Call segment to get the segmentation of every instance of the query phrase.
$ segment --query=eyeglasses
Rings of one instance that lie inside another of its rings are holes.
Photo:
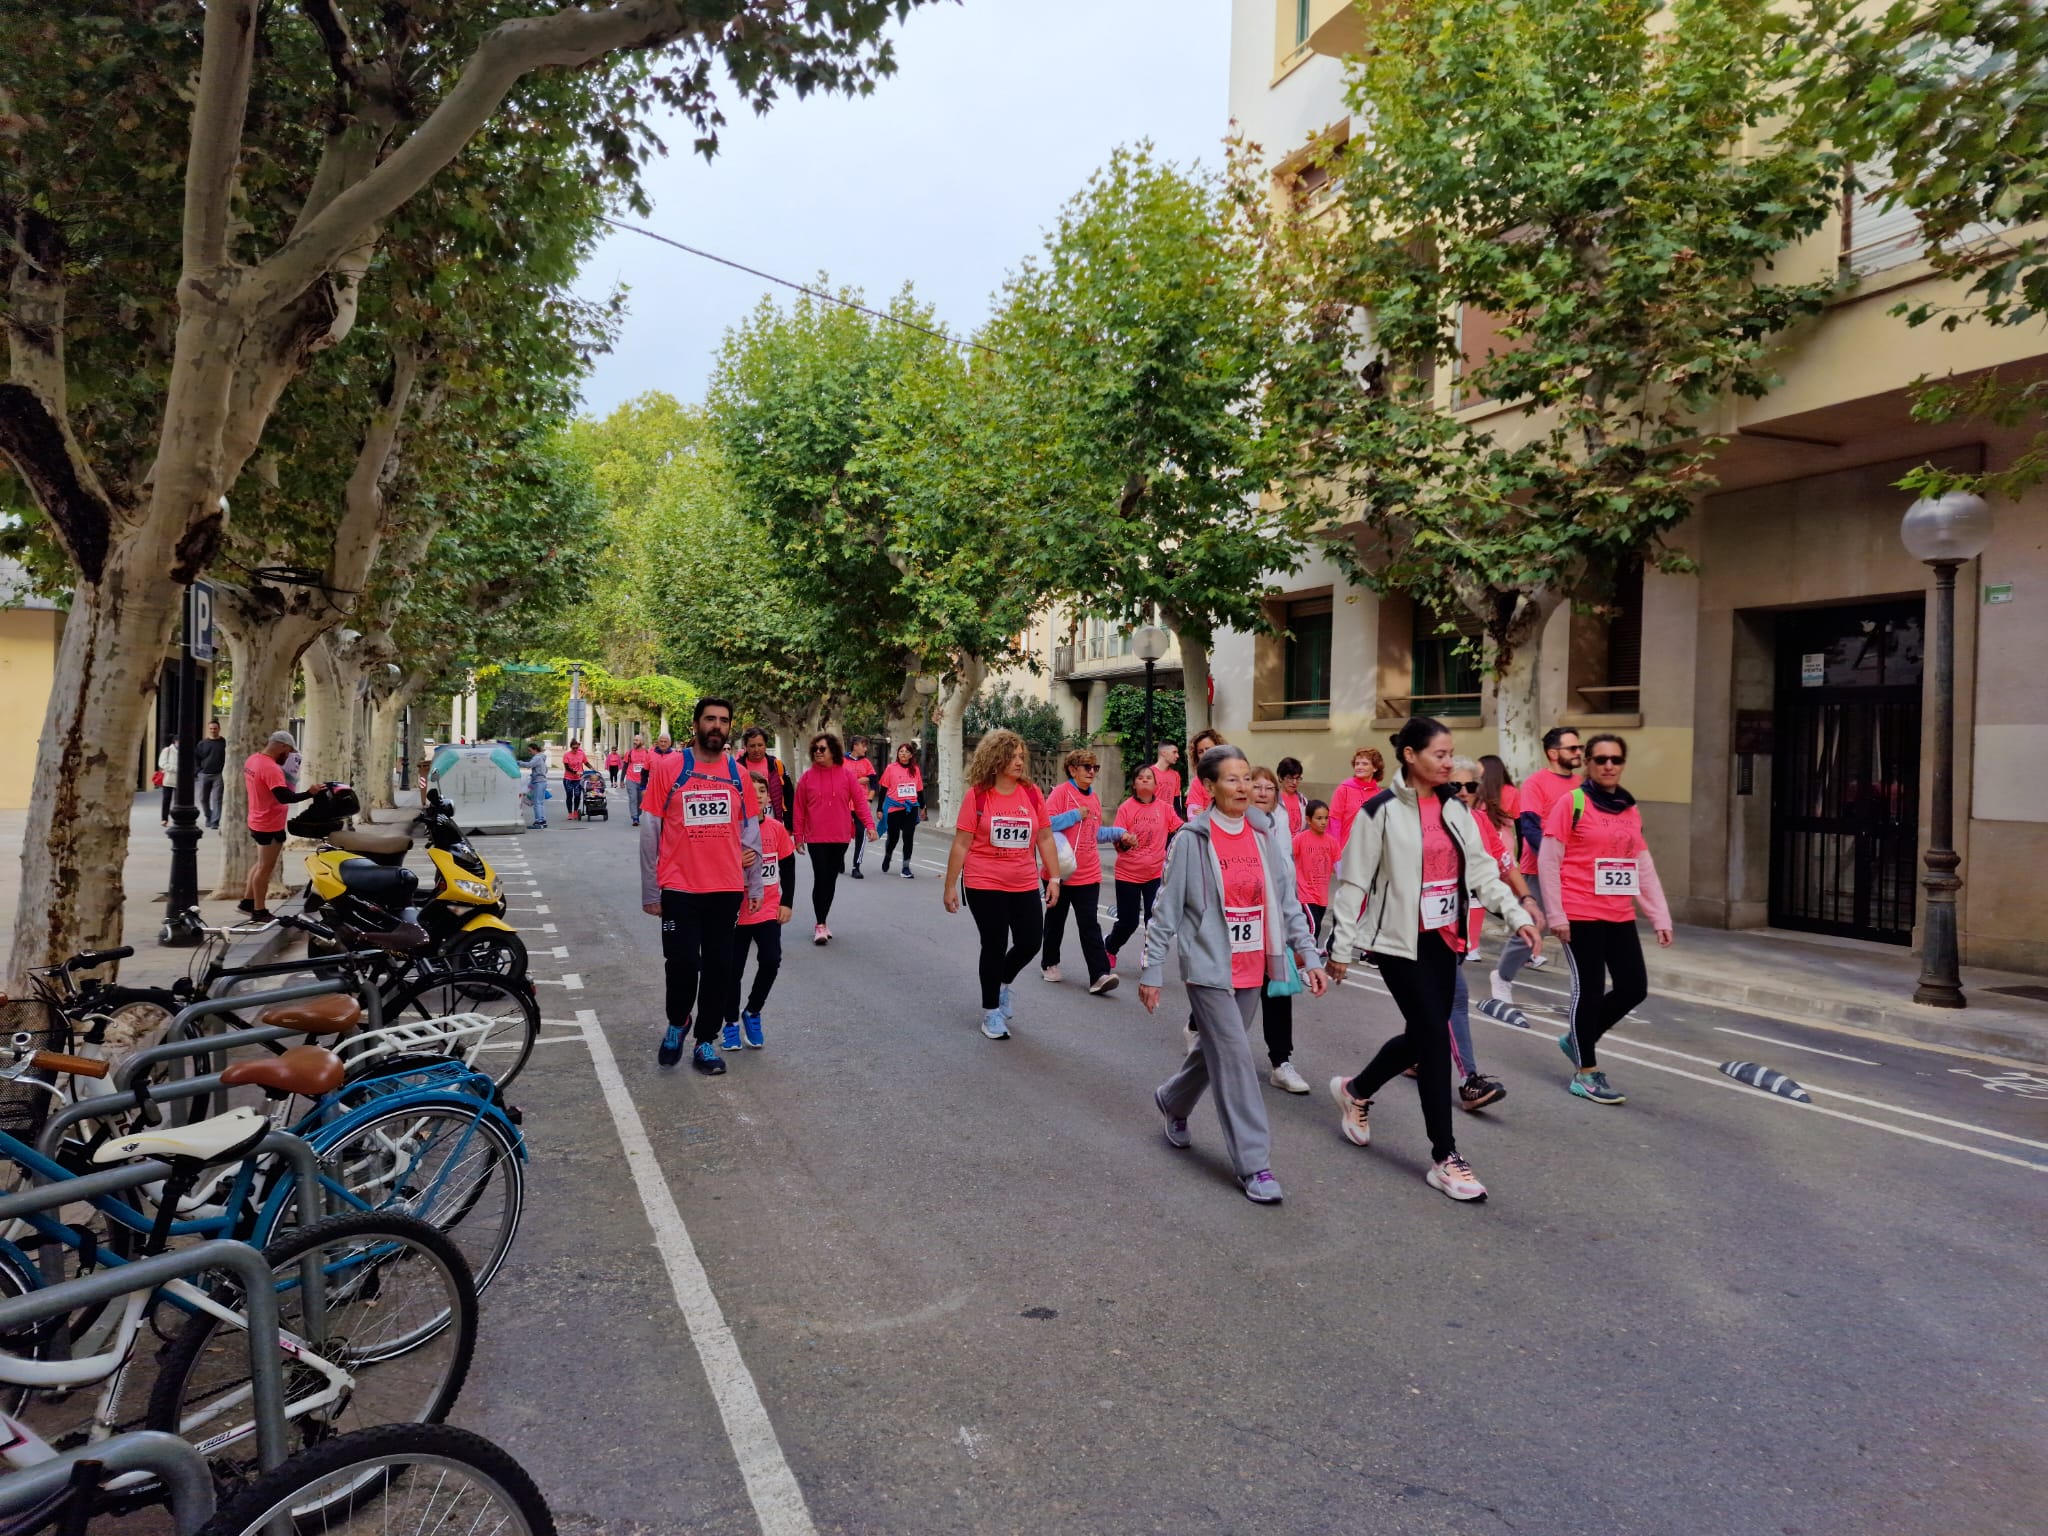
[[[829,755],[830,749],[824,746],[818,746],[811,749],[811,755],[815,756],[824,755]]]
[[[1478,794],[1482,788],[1482,783],[1478,781],[1449,781],[1455,791],[1462,793]]]
[[[1625,757],[1616,755],[1594,755],[1589,761],[1595,766],[1617,766],[1624,765],[1626,761]]]

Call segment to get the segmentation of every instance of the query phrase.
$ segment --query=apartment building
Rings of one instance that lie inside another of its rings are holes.
[[[1861,279],[1821,320],[1786,340],[1777,367],[1785,382],[1765,399],[1725,405],[1717,490],[1673,540],[1699,562],[1697,575],[1633,574],[1611,620],[1560,610],[1544,638],[1543,711],[1552,722],[1622,731],[1631,743],[1629,779],[1680,920],[1718,927],[1777,927],[1901,945],[1916,942],[1933,773],[1929,733],[1934,669],[1923,663],[1931,574],[1902,548],[1898,524],[1910,500],[1893,482],[1920,461],[1994,467],[2012,460],[2021,438],[1972,423],[1922,424],[1911,419],[1909,389],[1915,378],[2048,363],[2048,327],[1910,329],[1886,311],[1936,287],[1911,218],[1850,199],[1834,221],[1781,264],[1793,278],[1846,266]],[[1956,829],[1965,885],[1959,907],[1966,961],[2048,973],[2048,798],[2032,791],[2030,769],[2048,758],[2048,698],[2037,659],[2048,652],[2048,492],[1998,507],[1991,545],[1958,575]],[[1333,785],[1357,745],[1380,744],[1410,711],[1445,717],[1469,752],[1495,749],[1494,707],[1487,683],[1413,603],[1357,587],[1320,562],[1296,573],[1271,605],[1283,637],[1227,634],[1214,647],[1214,720],[1262,761],[1300,757],[1313,787]],[[1365,46],[1367,21],[1349,0],[1235,0],[1231,40],[1230,116],[1280,176],[1316,135],[1353,130],[1344,101],[1342,57]],[[1475,421],[1512,408],[1445,401]]]

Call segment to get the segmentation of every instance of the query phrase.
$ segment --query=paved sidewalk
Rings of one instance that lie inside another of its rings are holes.
[[[126,862],[123,942],[136,948],[136,954],[119,965],[119,977],[130,985],[164,985],[186,973],[193,951],[160,947],[156,936],[165,916],[172,848],[159,819],[160,795],[153,791],[137,796],[131,811],[129,854]],[[11,933],[20,897],[21,845],[27,818],[25,810],[0,811],[0,932]],[[223,832],[205,832],[198,850],[200,909],[207,924],[228,924],[241,918],[233,902],[206,899],[221,876]],[[288,846],[277,871],[294,891],[303,883],[302,862]],[[232,959],[252,962],[270,933],[239,941]]]
[[[1829,939],[1774,930],[1736,931],[1680,926],[1671,950],[1660,950],[1646,931],[1643,939],[1653,994],[1673,994],[1788,1015],[1799,1020],[1840,1024],[1918,1041],[2037,1063],[2048,1063],[2048,1002],[2031,1002],[1995,991],[2007,987],[2048,985],[2043,978],[1968,966],[1961,971],[1968,1006],[1960,1010],[1927,1007],[1911,1001],[1920,971],[1919,954],[1907,948]]]

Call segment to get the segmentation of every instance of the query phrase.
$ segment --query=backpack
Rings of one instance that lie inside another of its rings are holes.
[[[733,787],[741,792],[742,820],[759,820],[761,807],[753,799],[754,792],[750,782],[743,785],[734,755],[729,752],[726,756],[729,780]],[[666,822],[668,808],[678,786],[687,778],[712,776],[696,774],[693,748],[684,748],[682,752],[683,762],[680,770],[665,795],[660,816]]]

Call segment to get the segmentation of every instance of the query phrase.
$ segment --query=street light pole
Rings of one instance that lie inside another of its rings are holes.
[[[1133,649],[1143,661],[1145,668],[1145,764],[1151,764],[1156,758],[1154,699],[1157,661],[1164,655],[1170,640],[1168,632],[1156,624],[1147,624],[1136,631],[1133,637]],[[1129,777],[1135,778],[1135,769]]]
[[[175,714],[177,737],[176,777],[167,835],[172,848],[165,920],[158,933],[161,947],[195,947],[205,938],[200,929],[197,852],[203,834],[198,825],[199,811],[194,799],[197,725],[198,661],[194,646],[210,647],[210,588],[198,591],[199,584],[186,588]]]
[[[1955,601],[1958,567],[1977,556],[1989,541],[1992,526],[1989,508],[1981,498],[1965,492],[1953,492],[1916,501],[1902,520],[1901,537],[1908,552],[1933,568],[1935,575],[1934,650],[1934,756],[1929,847],[1925,853],[1923,967],[1913,999],[1928,1006],[1959,1009],[1968,1005],[1961,985],[1957,893],[1961,890],[1960,857],[1954,846],[1954,755]]]

